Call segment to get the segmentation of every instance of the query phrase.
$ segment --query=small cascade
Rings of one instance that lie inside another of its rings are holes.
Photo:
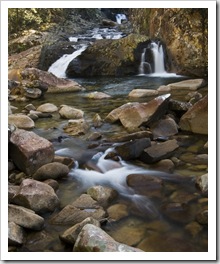
[[[154,58],[154,72],[157,73],[165,73],[164,58],[163,46],[160,43],[158,44],[154,42],[151,43],[151,48]]]
[[[71,54],[64,54],[62,57],[52,64],[48,70],[48,72],[50,72],[54,74],[56,76],[60,78],[66,78],[66,73],[65,73],[68,66],[70,62],[82,53],[87,47],[87,45],[81,45],[78,50],[75,51]]]
[[[163,45],[159,42],[158,43],[151,41],[153,42],[149,43],[147,47],[143,49],[143,51],[141,55],[141,59],[139,69],[139,75],[144,75],[146,74],[152,76],[170,75],[170,74],[166,72],[165,68],[164,55]]]
[[[125,14],[116,14],[116,22],[119,24],[123,23],[122,22],[122,20],[127,20],[127,18]]]
[[[139,75],[144,75],[146,71],[147,72],[152,73],[152,69],[150,63],[146,62],[145,59],[146,49],[145,47],[141,55],[141,62],[139,68]]]

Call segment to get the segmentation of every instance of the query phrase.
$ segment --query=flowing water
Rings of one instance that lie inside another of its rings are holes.
[[[195,185],[195,177],[206,173],[208,167],[190,163],[191,159],[197,155],[206,153],[203,147],[207,140],[206,136],[183,133],[175,137],[182,143],[176,155],[183,155],[186,161],[175,169],[172,174],[139,161],[128,162],[121,159],[119,161],[107,160],[103,157],[115,147],[108,141],[115,135],[126,135],[127,133],[120,124],[114,124],[104,123],[99,129],[91,126],[89,134],[76,137],[67,136],[63,131],[63,127],[67,124],[68,120],[61,119],[58,113],[53,113],[52,118],[43,118],[36,121],[34,131],[52,142],[57,155],[66,156],[74,158],[76,162],[75,166],[70,172],[67,178],[59,181],[59,189],[57,193],[60,200],[60,209],[72,202],[90,187],[97,185],[109,186],[117,191],[119,195],[110,205],[126,205],[126,217],[116,221],[109,220],[101,227],[119,242],[138,247],[145,251],[207,251],[207,226],[199,227],[195,220],[195,215],[207,204],[207,199],[201,196]],[[128,77],[97,77],[85,79],[81,78],[76,79],[86,90],[78,93],[52,94],[47,94],[43,97],[32,102],[36,107],[47,102],[52,103],[58,106],[64,104],[69,105],[84,111],[85,119],[90,125],[95,114],[99,114],[103,120],[111,110],[131,101],[146,102],[154,97],[134,99],[128,97],[129,92],[135,88],[150,89],[156,89],[160,86],[187,79],[187,77],[170,74],[165,71],[162,45],[151,43],[152,51],[154,55],[154,66],[147,62],[144,49],[140,60],[139,75]],[[65,55],[52,65],[49,70],[59,77],[65,77],[65,70],[69,62],[85,50],[87,46],[78,43],[78,41],[89,37],[93,39],[110,38],[114,39],[123,37],[123,33],[103,28],[105,29],[94,29],[86,35],[70,37],[70,41],[75,42],[74,46],[76,50],[73,54]],[[130,174],[153,176],[163,183],[159,190],[149,190],[142,186],[134,188],[128,186],[127,178]],[[46,250],[59,251],[71,251],[72,248],[64,247],[58,236],[68,227],[51,225],[46,219],[46,231],[52,234],[53,238],[46,246]],[[86,94],[93,91],[98,91],[108,93],[112,97],[104,100],[94,100],[85,98]],[[99,132],[103,135],[99,146],[95,148],[90,148],[90,143],[87,139],[92,132]],[[180,91],[172,95],[172,99],[185,100],[186,91]],[[17,108],[19,113],[28,102],[13,103]],[[40,251],[45,250],[45,245],[34,243],[34,250]],[[96,170],[84,169],[87,163],[92,163]],[[126,17],[118,16],[118,24]],[[207,87],[200,92],[207,93]],[[20,251],[31,250],[24,247]],[[148,73],[144,72],[148,67]],[[50,215],[45,218],[50,219]],[[184,206],[175,206],[180,204]]]
[[[44,118],[36,120],[34,132],[52,141],[57,155],[73,157],[77,161],[77,165],[70,172],[68,178],[60,181],[58,194],[61,204],[61,208],[72,202],[91,186],[102,185],[111,187],[118,192],[120,196],[111,204],[123,204],[127,206],[128,216],[116,222],[108,222],[102,227],[114,238],[120,242],[141,248],[146,251],[207,251],[207,230],[205,226],[194,236],[187,231],[187,224],[194,222],[196,213],[200,210],[206,201],[199,193],[195,186],[194,176],[205,174],[207,167],[190,164],[190,157],[197,154],[204,153],[203,146],[207,140],[206,136],[187,134],[178,135],[182,139],[181,153],[189,156],[188,163],[179,167],[171,174],[153,168],[139,161],[127,162],[121,160],[117,162],[104,159],[105,154],[113,148],[112,144],[108,144],[108,140],[114,135],[126,135],[126,132],[120,124],[112,124],[104,123],[99,129],[91,127],[90,133],[95,131],[102,133],[102,139],[98,148],[89,149],[90,142],[86,139],[89,134],[77,137],[68,136],[63,131],[63,127],[68,121],[60,118],[58,114],[54,113],[52,118]],[[162,85],[186,79],[186,77],[172,77],[160,78],[146,75],[120,78],[105,77],[101,78],[75,79],[86,88],[84,92],[59,94],[45,94],[44,98],[32,101],[36,107],[43,103],[50,102],[58,106],[65,104],[75,107],[84,111],[86,121],[91,124],[93,116],[98,112],[103,120],[109,112],[119,106],[132,100],[128,97],[128,93],[134,88],[155,89]],[[135,190],[127,185],[126,179],[129,174],[143,174],[157,177],[163,181],[163,189],[156,193],[149,193],[142,188]],[[54,240],[48,245],[53,250],[62,252],[65,248],[54,246],[60,243],[58,235],[62,233],[67,227],[54,226],[47,223],[46,230],[54,235]],[[189,208],[185,211],[180,209],[172,209],[168,214],[176,214],[175,217],[170,217],[162,210],[163,205],[168,203],[185,202]],[[85,98],[84,95],[92,91],[100,91],[110,94],[112,98],[99,101]],[[90,161],[95,163],[98,171],[85,170],[83,165]],[[172,98],[184,100],[186,91],[175,95]],[[18,113],[28,102],[19,102],[19,104],[12,104],[18,107]],[[146,102],[146,98],[140,98],[132,101]],[[169,246],[165,248],[164,241],[168,241]],[[148,102],[153,98],[147,98]],[[183,176],[178,178],[174,175]]]

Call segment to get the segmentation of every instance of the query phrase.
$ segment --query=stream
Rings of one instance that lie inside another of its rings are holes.
[[[114,167],[114,161],[104,159],[105,154],[110,151],[113,146],[107,142],[114,135],[126,135],[127,133],[120,124],[110,124],[105,122],[101,127],[97,128],[92,127],[89,133],[98,132],[103,135],[98,148],[89,148],[88,134],[76,137],[69,136],[62,131],[68,121],[60,118],[59,113],[53,113],[52,118],[41,118],[35,121],[35,127],[33,131],[37,134],[53,142],[56,154],[73,158],[78,163],[70,172],[68,178],[59,181],[59,189],[57,193],[62,208],[75,200],[91,186],[100,185],[112,187],[120,194],[110,205],[123,204],[127,209],[127,216],[117,221],[106,221],[101,227],[117,241],[126,244],[137,247],[145,251],[168,252],[172,251],[181,252],[200,252],[208,250],[208,231],[206,226],[202,227],[198,232],[195,217],[207,201],[195,187],[195,177],[207,173],[207,167],[191,164],[189,158],[205,153],[203,146],[207,141],[207,136],[185,133],[178,134],[172,138],[178,138],[181,142],[178,155],[183,155],[188,161],[177,167],[172,174],[155,169],[139,161],[130,162],[119,160],[120,167]],[[73,79],[85,87],[85,91],[74,93],[56,94],[45,94],[44,97],[30,102],[36,107],[44,103],[52,103],[59,107],[63,104],[69,105],[84,111],[85,120],[90,123],[97,112],[103,120],[111,110],[131,101],[144,102],[150,101],[153,97],[134,99],[128,97],[129,92],[135,88],[146,89],[157,89],[159,86],[188,79],[187,77],[170,74],[145,74],[142,68],[141,75],[126,77],[103,77],[81,78]],[[129,174],[142,174],[155,176],[163,181],[163,187],[158,191],[148,193],[141,187],[138,192],[127,185],[126,179]],[[53,214],[46,216],[46,230],[55,238],[47,244],[46,250],[57,251],[72,251],[72,247],[64,246],[58,237],[67,227],[51,225],[49,221]],[[92,100],[84,97],[88,92],[97,91],[109,94],[112,98],[101,100]],[[84,162],[94,160],[100,172],[83,169]],[[172,99],[185,100],[186,91],[178,91],[178,94],[172,94]],[[18,112],[23,109],[27,102],[12,103],[18,108]],[[56,63],[54,69],[60,77],[66,77],[59,70]],[[43,251],[40,241],[35,247],[35,251]],[[168,208],[170,204],[174,205],[182,203],[183,207],[172,207]],[[206,94],[207,87],[199,92]],[[97,37],[100,39],[100,32],[96,31]],[[20,251],[28,251],[24,246]],[[195,230],[189,226],[195,225]]]

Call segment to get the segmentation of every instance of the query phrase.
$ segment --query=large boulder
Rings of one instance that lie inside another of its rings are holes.
[[[74,108],[74,107],[69,106],[65,105],[61,105],[60,110],[59,108],[59,113],[61,117],[61,118],[68,119],[78,119],[83,118],[84,114],[84,112],[82,110]]]
[[[181,129],[186,131],[190,131],[194,133],[203,134],[207,135],[208,133],[208,95],[206,95],[206,96],[193,105],[181,118],[179,124]]]
[[[13,222],[18,225],[25,228],[35,230],[40,230],[43,228],[44,224],[44,219],[40,216],[36,214],[35,213],[34,211],[21,206],[10,204],[8,206],[8,220]]]
[[[37,80],[46,85],[47,85],[48,89],[47,92],[50,93],[54,93],[71,92],[75,92],[83,90],[83,87],[75,81],[56,77],[56,76],[51,73],[34,68],[26,68],[20,72],[20,77],[23,82],[32,82],[36,80]]]
[[[67,176],[69,172],[69,170],[68,166],[63,164],[59,162],[51,162],[53,163],[48,163],[40,167],[33,175],[33,179],[43,181],[43,180],[52,179],[57,179],[62,178]]]
[[[143,162],[151,164],[163,159],[168,158],[172,156],[174,152],[179,146],[176,140],[174,138],[173,140],[169,140],[165,142],[156,144],[149,147],[145,149],[144,150],[140,156],[140,158]]]
[[[13,199],[13,203],[17,204],[30,209],[40,214],[51,212],[53,212],[59,205],[59,200],[52,187],[47,184],[34,180],[30,179],[26,179],[21,182],[20,188],[18,192],[14,197]]]
[[[160,119],[166,112],[168,108],[169,98],[170,100],[170,94],[164,94],[166,95],[159,96],[147,103],[141,103],[137,105],[134,105],[129,108],[126,108],[121,111],[119,115],[119,118],[122,124],[127,130],[131,131],[135,130],[141,126],[146,125],[150,125],[151,123],[156,121]]]
[[[137,72],[139,61],[135,61],[134,52],[139,42],[147,41],[148,37],[141,35],[131,34],[124,38],[112,40],[107,39],[97,40],[94,44],[89,47],[80,55],[76,59],[72,60],[67,68],[66,73],[68,77],[75,77],[102,76],[107,76],[105,75],[115,76],[136,74]]]
[[[141,252],[142,250],[122,244],[116,241],[100,228],[91,224],[86,224],[82,229],[79,235],[73,248],[73,251],[78,252],[86,252],[84,251],[91,252]]]
[[[138,139],[127,142],[122,144],[115,147],[115,149],[118,155],[124,160],[128,160],[137,159],[141,154],[144,149],[151,146],[151,142],[149,138],[140,138],[142,139]]]
[[[45,139],[39,136],[33,132],[26,131],[21,129],[16,129],[11,135],[10,139],[9,148],[9,154],[16,166],[22,171],[29,175],[31,175],[39,168],[43,165],[52,162],[54,158],[54,151],[52,143]]]

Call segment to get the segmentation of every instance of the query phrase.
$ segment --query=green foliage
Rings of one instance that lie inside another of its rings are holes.
[[[67,10],[60,8],[9,8],[8,11],[8,27],[9,35],[10,35],[14,33],[18,33],[24,30],[33,29],[39,29],[40,26],[46,23],[50,23],[57,22],[61,21],[65,16],[67,12]]]

